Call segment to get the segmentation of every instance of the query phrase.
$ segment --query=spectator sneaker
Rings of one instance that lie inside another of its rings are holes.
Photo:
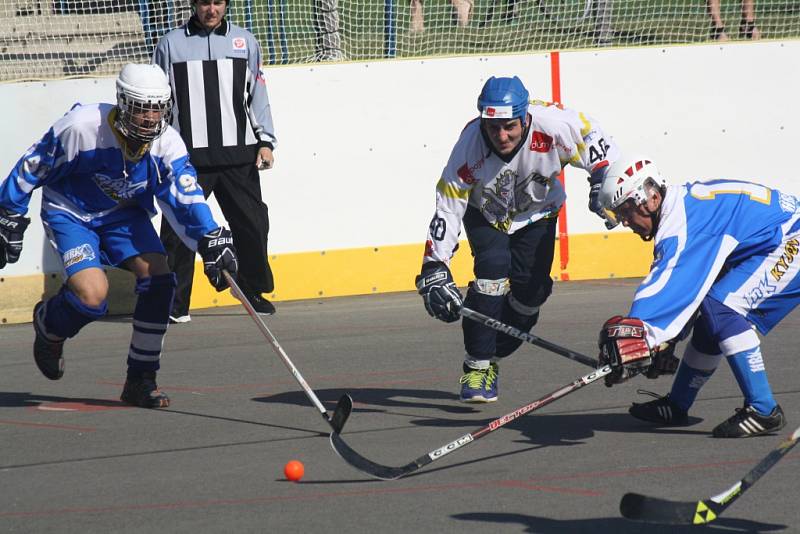
[[[133,377],[129,375],[125,383],[120,399],[129,404],[145,408],[164,408],[170,406],[170,400],[167,395],[157,388],[155,372],[144,372],[138,377]]]
[[[634,417],[641,420],[655,423],[661,426],[685,426],[689,424],[687,411],[682,409],[669,399],[669,395],[660,396],[652,392],[642,390],[638,390],[639,393],[646,394],[653,396],[655,400],[643,403],[634,403],[629,409],[629,413]]]
[[[713,437],[720,438],[735,438],[748,437],[772,433],[779,431],[785,426],[786,422],[781,406],[777,404],[770,414],[766,415],[762,415],[757,412],[750,406],[746,406],[742,408],[737,408],[734,415],[714,428],[712,433]]]
[[[498,395],[498,378],[499,368],[497,363],[492,362],[488,368],[480,370],[471,368],[464,366],[464,374],[460,380],[462,386],[460,396],[460,401],[468,403],[485,403],[497,401]]]
[[[65,364],[63,357],[63,348],[64,340],[59,340],[51,338],[44,332],[41,323],[41,313],[44,303],[41,301],[35,305],[33,315],[33,326],[35,333],[33,352],[36,365],[44,376],[51,380],[57,380],[63,377]]]

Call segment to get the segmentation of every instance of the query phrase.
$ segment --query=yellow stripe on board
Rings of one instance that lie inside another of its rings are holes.
[[[272,255],[269,260],[276,280],[276,291],[269,296],[270,300],[281,301],[382,293],[414,290],[414,277],[418,274],[424,246],[416,244]],[[647,273],[652,258],[652,245],[643,242],[632,233],[570,235],[570,262],[564,270],[572,280],[640,277]],[[30,322],[32,308],[42,297],[56,294],[61,283],[60,274],[0,277],[0,324]],[[135,304],[134,279],[129,273],[112,269],[108,271],[111,285],[109,300],[110,315],[132,313]],[[203,273],[202,264],[198,262],[195,269],[192,309],[239,304],[227,290],[219,294],[211,287]],[[472,278],[472,260],[468,243],[463,240],[451,266],[454,276],[459,286],[465,286]],[[558,246],[551,275],[557,280],[561,273]]]

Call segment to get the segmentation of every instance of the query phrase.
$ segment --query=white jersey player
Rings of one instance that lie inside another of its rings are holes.
[[[465,305],[477,311],[527,332],[538,320],[539,308],[549,296],[552,286],[551,271],[558,213],[567,196],[558,176],[567,163],[586,170],[593,186],[590,207],[601,213],[595,197],[608,164],[619,154],[613,139],[588,115],[553,104],[530,100],[528,92],[519,78],[491,78],[485,83],[478,100],[479,117],[467,124],[453,149],[436,188],[436,210],[429,227],[421,274],[417,278],[417,287],[430,314],[446,322],[457,321],[462,301],[448,267],[456,248],[463,223],[473,252],[475,280],[469,284]],[[497,359],[508,356],[519,347],[521,341],[474,322],[464,320],[463,325],[466,354],[463,367],[461,400],[465,402],[491,402],[497,399]]]
[[[37,187],[43,190],[41,217],[47,236],[62,261],[66,280],[57,295],[35,305],[32,322],[35,330],[34,359],[41,372],[49,379],[58,380],[64,375],[63,343],[87,324],[106,315],[108,284],[103,265],[114,265],[135,273],[137,302],[133,317],[133,333],[127,357],[128,373],[121,400],[134,405],[151,408],[169,406],[169,398],[157,387],[155,379],[176,281],[167,263],[165,252],[150,220],[155,211],[154,200],[158,202],[163,214],[189,247],[203,255],[207,275],[218,291],[227,287],[221,269],[236,273],[237,262],[230,232],[214,221],[181,138],[169,124],[171,89],[164,73],[157,65],[124,65],[117,80],[117,104],[77,105],[60,119],[22,156],[6,179],[0,181],[0,268],[19,259],[25,230],[30,220],[25,216],[32,193]]]
[[[610,167],[602,186],[600,200],[610,218],[618,221],[654,244],[654,258],[650,273],[637,290],[628,318],[614,317],[605,324],[601,336],[601,360],[621,368],[615,376],[631,375],[623,370],[646,368],[653,355],[652,349],[692,331],[692,338],[684,353],[670,393],[651,402],[634,404],[629,411],[635,417],[662,425],[688,425],[688,411],[702,387],[724,357],[730,365],[744,396],[744,407],[713,429],[713,437],[744,437],[774,432],[785,426],[784,414],[771,393],[756,331],[765,335],[800,303],[800,261],[800,204],[797,198],[756,183],[728,180],[716,180],[667,186],[652,160],[643,156],[623,157]]]

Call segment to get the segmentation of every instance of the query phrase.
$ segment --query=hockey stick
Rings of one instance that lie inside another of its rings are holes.
[[[529,333],[523,332],[516,328],[478,312],[462,306],[460,311],[461,315],[497,331],[508,335],[563,356],[590,367],[596,368],[598,364],[598,360],[581,354],[552,343]]]
[[[462,436],[447,444],[421,456],[415,460],[403,466],[397,467],[386,466],[374,462],[360,455],[342,440],[338,433],[330,433],[331,446],[342,459],[353,467],[375,478],[386,480],[393,480],[405,476],[482,437],[516,419],[551,403],[558,399],[598,380],[611,373],[611,366],[605,366],[579,378],[557,390],[537,400],[519,408],[495,420],[480,428]]]
[[[229,286],[234,297],[240,301],[280,358],[302,388],[308,398],[331,427],[334,433],[340,433],[352,410],[353,406],[352,398],[347,394],[341,396],[333,413],[330,417],[326,409],[295,366],[264,322],[257,313],[232,276],[224,269],[222,272]]]
[[[687,502],[672,501],[643,495],[636,493],[628,493],[624,495],[620,503],[620,511],[623,516],[629,519],[670,524],[679,524],[692,525],[705,524],[713,521],[794,447],[800,438],[800,426],[793,433],[793,434],[783,441],[765,457],[740,480],[724,492],[699,501]]]

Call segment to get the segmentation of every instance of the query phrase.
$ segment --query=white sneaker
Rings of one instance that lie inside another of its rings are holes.
[[[185,323],[191,322],[191,318],[189,314],[185,315],[176,317],[171,315],[169,316],[169,320],[170,324]]]

